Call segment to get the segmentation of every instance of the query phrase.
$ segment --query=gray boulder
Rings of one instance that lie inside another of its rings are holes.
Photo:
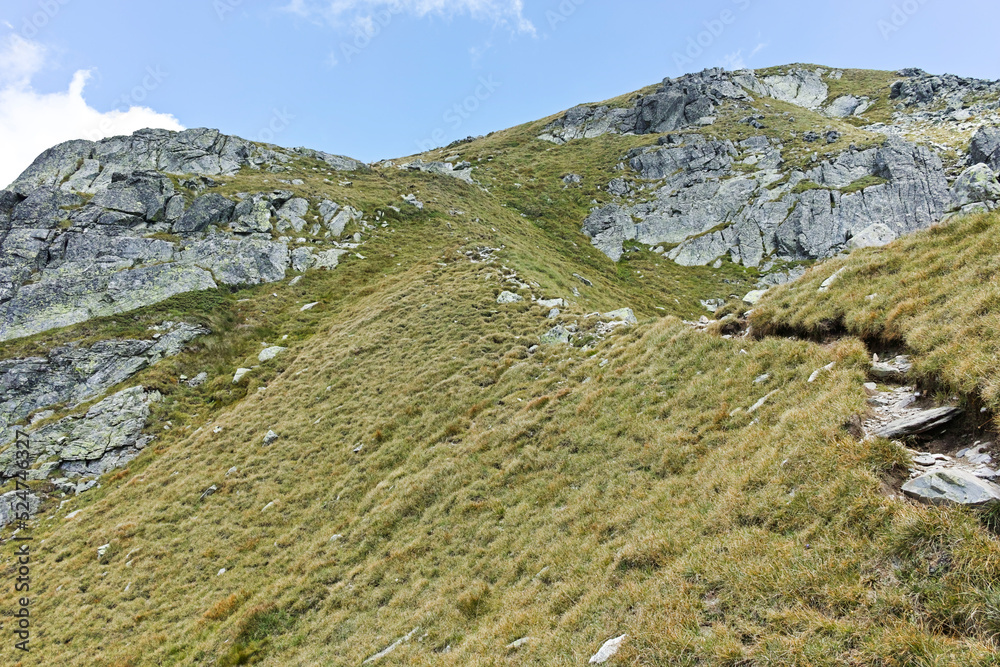
[[[686,127],[708,125],[714,122],[715,109],[726,100],[749,100],[745,90],[734,82],[729,74],[720,69],[710,69],[696,74],[690,74],[674,79],[666,79],[655,92],[638,98],[632,108],[613,108],[606,106],[579,106],[569,110],[546,128],[540,139],[559,144],[575,139],[592,138],[610,133],[627,134],[644,134],[670,132]]]
[[[979,478],[970,472],[960,469],[937,470],[908,481],[902,486],[902,490],[907,496],[928,504],[944,505],[983,506],[1000,501],[1000,486]]]
[[[339,155],[335,155],[316,150],[305,148],[297,148],[293,151],[300,155],[321,161],[334,170],[343,171],[355,171],[365,168],[364,163],[349,157]]]
[[[37,514],[40,504],[40,498],[29,491],[11,491],[0,496],[0,529],[14,523],[20,518],[32,518]]]
[[[1000,170],[1000,128],[991,126],[982,126],[971,139],[969,154],[973,164],[980,163],[987,164],[995,172]]]
[[[245,167],[253,169],[278,168],[292,159],[287,153],[260,146],[238,137],[226,136],[216,130],[200,128],[177,132],[155,129],[140,130],[132,135],[113,137],[95,142],[76,140],[60,144],[42,153],[8,189],[26,195],[39,186],[57,187],[66,182],[85,184],[95,171],[95,161],[100,172],[81,192],[95,193],[109,186],[113,173],[130,173],[136,171],[158,171],[172,174],[231,175]]]
[[[277,224],[277,231],[284,232],[291,228],[297,233],[301,232],[307,224],[303,217],[308,213],[309,205],[309,201],[303,198],[292,198],[285,203],[277,212],[279,220]]]
[[[173,225],[172,230],[176,233],[184,234],[204,231],[209,225],[227,222],[231,219],[235,209],[235,204],[218,193],[210,193],[198,197],[191,206]]]
[[[959,176],[952,189],[952,207],[956,209],[972,203],[983,202],[990,202],[1000,199],[1000,185],[991,167],[987,164],[979,163],[969,167]]]
[[[156,172],[137,171],[130,174],[114,174],[107,188],[97,193],[92,200],[91,204],[135,216],[153,222],[165,220],[166,204],[174,195],[174,186],[170,179]]]
[[[560,325],[552,328],[548,332],[541,336],[540,340],[542,344],[568,344],[571,340],[572,335],[569,331]]]
[[[295,248],[291,253],[291,265],[293,270],[300,273],[304,272],[313,266],[316,260],[315,260],[312,249],[307,247]]]
[[[515,303],[523,301],[523,297],[515,293],[507,291],[503,291],[497,298],[497,303],[502,305]]]
[[[271,218],[274,210],[267,196],[261,194],[257,194],[245,199],[235,206],[232,221],[229,229],[236,234],[262,233],[269,233],[272,228]]]

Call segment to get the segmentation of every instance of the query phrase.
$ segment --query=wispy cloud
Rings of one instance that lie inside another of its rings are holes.
[[[42,45],[13,34],[0,38],[0,146],[4,147],[0,160],[0,188],[13,181],[41,152],[54,145],[70,139],[94,139],[130,133],[148,127],[178,130],[183,128],[173,115],[159,113],[147,107],[124,104],[118,109],[103,113],[88,105],[83,93],[92,73],[88,70],[76,71],[66,91],[39,94],[32,86],[32,78],[46,65],[46,51]]]
[[[764,49],[768,47],[768,43],[761,42],[757,44],[748,57],[748,59],[751,59]]]
[[[742,56],[742,49],[736,51],[723,56],[720,63],[725,69],[732,71],[744,69],[747,67]]]
[[[535,26],[523,14],[523,0],[291,0],[280,10],[305,18],[323,17],[333,25],[357,28],[359,19],[371,18],[376,12],[408,13],[420,18],[430,15],[449,17],[460,15],[468,15],[477,20],[485,20],[519,33],[534,35],[536,31]]]

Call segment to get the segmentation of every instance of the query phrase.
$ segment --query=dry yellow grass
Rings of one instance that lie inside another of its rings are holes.
[[[580,214],[633,138],[601,139],[594,158],[575,145],[555,149],[530,143],[531,125],[460,147],[463,157],[494,156],[492,195],[458,182],[390,170],[357,175],[350,203],[369,212],[418,189],[428,210],[391,219],[365,246],[366,260],[349,260],[335,272],[310,274],[297,285],[270,285],[194,304],[218,329],[208,342],[139,376],[167,393],[153,425],[161,439],[126,471],[102,479],[103,488],[45,509],[32,531],[38,541],[35,665],[356,665],[419,628],[378,665],[582,665],[610,636],[629,635],[614,665],[993,665],[1000,631],[1000,552],[995,537],[970,512],[918,506],[883,494],[883,479],[904,461],[902,452],[886,441],[858,443],[843,426],[863,409],[868,351],[860,338],[875,335],[907,342],[922,373],[988,395],[996,367],[993,331],[975,327],[993,315],[997,234],[992,218],[966,221],[817,268],[801,284],[778,289],[757,308],[755,328],[775,334],[823,332],[829,321],[843,321],[846,335],[827,345],[779,336],[731,340],[695,331],[670,315],[695,314],[698,297],[727,296],[729,279],[751,279],[732,268],[687,272],[642,253],[619,267],[600,257],[579,233]],[[513,268],[538,297],[570,296],[562,322],[580,321],[589,312],[633,305],[642,320],[588,349],[570,346],[531,347],[552,323],[538,305],[497,305],[501,264]],[[285,334],[291,350],[234,388],[227,373]],[[208,364],[215,379],[198,393],[175,383]],[[471,263],[463,252],[481,246],[504,247],[494,264]],[[84,328],[85,335],[136,330],[120,319]],[[587,174],[583,191],[562,190],[559,171]],[[843,280],[823,297],[817,283],[845,264]],[[578,272],[596,283],[572,298]],[[259,176],[241,176],[224,187],[249,188]],[[321,195],[324,187],[307,171],[305,189]],[[2,351],[7,355],[53,339],[39,338]],[[833,361],[836,368],[812,384],[807,377]],[[164,311],[135,314],[137,329]],[[771,392],[777,392],[753,415],[744,410]],[[319,300],[322,307],[300,314],[300,304]],[[272,446],[262,444],[270,428],[281,436]],[[3,588],[0,605],[11,607],[12,592]],[[884,296],[868,302],[869,283]]]

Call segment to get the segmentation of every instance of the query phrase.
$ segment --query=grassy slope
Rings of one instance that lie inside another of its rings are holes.
[[[1000,287],[997,276],[1000,269],[1000,220],[996,214],[983,214],[963,218],[902,239],[888,247],[868,249],[820,265],[796,283],[773,290],[753,314],[753,323],[760,331],[818,336],[845,328],[849,334],[904,347],[916,353],[916,370],[924,382],[945,391],[968,395],[985,404],[992,412],[1000,412],[1000,373],[996,363],[1000,355]],[[842,268],[843,272],[829,290],[822,294],[817,291],[821,283]]]
[[[45,511],[33,534],[44,541],[36,567],[39,662],[64,665],[191,664],[355,665],[419,626],[420,630],[380,665],[583,664],[604,640],[627,632],[622,664],[988,664],[1000,626],[996,594],[1000,549],[974,517],[956,510],[923,508],[884,495],[882,477],[902,463],[901,452],[884,441],[858,444],[841,426],[862,409],[867,349],[853,336],[828,345],[782,338],[728,340],[692,331],[667,314],[694,315],[698,298],[728,295],[742,270],[684,270],[643,251],[616,267],[589,247],[578,226],[618,159],[637,138],[605,138],[556,148],[532,140],[538,124],[500,133],[453,151],[492,167],[489,196],[457,181],[389,170],[358,175],[349,192],[330,187],[305,164],[303,193],[330,195],[371,212],[418,190],[428,209],[403,213],[336,271],[233,293],[211,293],[2,348],[5,357],[51,340],[115,333],[137,334],[166,315],[199,313],[217,332],[197,348],[145,372],[139,380],[168,394],[153,426],[161,439],[125,471],[104,478],[102,488]],[[850,322],[881,320],[912,346],[920,369],[949,368],[976,378],[991,378],[990,331],[967,334],[978,363],[963,367],[959,350],[930,335],[932,324],[975,321],[986,312],[964,299],[939,296],[978,276],[995,288],[995,223],[966,222],[851,257],[844,281],[822,297],[815,285],[840,265],[834,261],[763,301],[754,317],[757,328],[823,330],[822,322],[841,318],[856,336],[871,330]],[[644,321],[590,350],[561,346],[526,353],[551,323],[530,303],[497,306],[500,263],[539,284],[538,297],[581,295],[565,313],[567,323],[593,311],[632,305]],[[293,349],[234,387],[229,373],[285,334]],[[496,264],[472,264],[463,249],[506,246]],[[207,367],[214,378],[199,392],[175,382]],[[853,284],[867,274],[884,297],[870,304]],[[564,189],[558,178],[569,171],[585,175],[584,189]],[[252,174],[224,186],[233,191],[264,185]],[[758,413],[729,415],[778,390]],[[927,262],[939,244],[962,261]],[[833,361],[836,369],[810,385],[809,373]],[[260,443],[269,428],[282,435],[269,449]],[[524,635],[533,639],[515,652],[504,647]],[[571,277],[576,271],[595,281],[589,289]],[[300,314],[301,304],[319,300],[320,308]],[[214,483],[219,492],[199,502],[201,492]],[[888,269],[864,273],[875,257]],[[95,549],[112,544],[100,562]],[[933,341],[921,348],[917,330]]]

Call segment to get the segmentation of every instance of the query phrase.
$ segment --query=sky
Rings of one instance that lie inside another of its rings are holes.
[[[654,0],[174,0],[165,3],[128,0],[4,0],[0,6],[0,187],[12,181],[43,150],[66,139],[97,139],[151,127],[173,129],[211,127],[249,139],[291,147],[305,146],[368,161],[403,156],[551,115],[577,104],[608,99],[662,80],[710,67],[752,68],[800,62],[847,68],[898,69],[903,67],[1000,80],[1000,7],[995,0],[703,0],[694,3]]]

